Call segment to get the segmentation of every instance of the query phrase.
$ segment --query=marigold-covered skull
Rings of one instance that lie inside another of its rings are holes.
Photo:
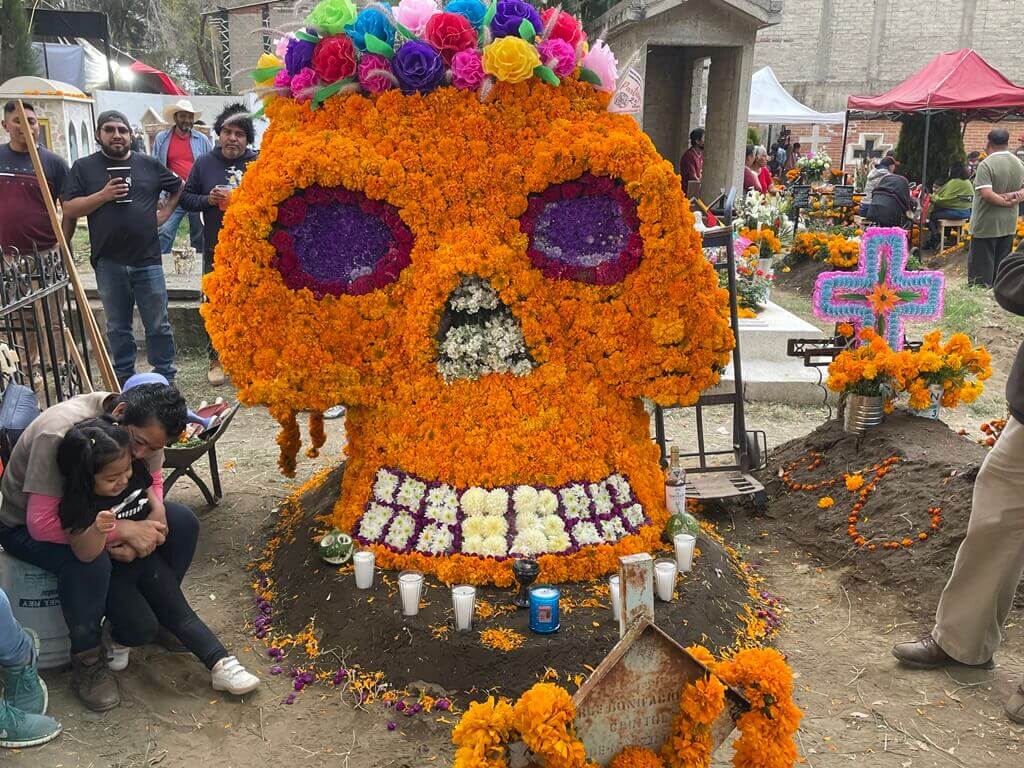
[[[339,95],[314,110],[292,99],[274,98],[267,109],[272,125],[225,217],[204,313],[212,339],[246,402],[266,404],[284,426],[284,447],[293,455],[298,446],[294,413],[347,404],[348,462],[333,522],[375,550],[383,567],[419,567],[449,581],[511,584],[511,557],[538,557],[548,582],[587,578],[616,569],[618,555],[651,549],[666,518],[661,471],[642,400],[688,404],[715,382],[733,344],[725,316],[726,299],[704,257],[676,176],[632,118],[607,112],[608,95],[572,77],[555,87],[537,79],[515,84],[498,82],[484,100],[474,91],[445,87],[423,94]]]

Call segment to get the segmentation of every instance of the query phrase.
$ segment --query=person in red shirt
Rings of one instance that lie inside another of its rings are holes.
[[[705,132],[704,128],[697,128],[689,133],[690,146],[682,155],[680,163],[680,173],[682,177],[682,185],[685,193],[689,182],[693,181],[700,182],[702,178],[702,173],[704,158],[704,142]]]
[[[768,153],[764,146],[758,145],[755,149],[754,162],[752,168],[757,171],[759,183],[761,187],[761,191],[766,193],[770,191],[773,180],[772,174],[768,166]]]
[[[743,190],[745,195],[751,189],[755,189],[759,192],[763,192],[757,173],[753,167],[755,152],[755,147],[751,144],[747,144],[745,154],[745,160],[743,180]]]
[[[212,150],[212,141],[194,127],[198,113],[189,100],[181,99],[165,107],[165,119],[172,123],[173,127],[158,134],[153,142],[153,155],[183,180],[187,179],[196,160]],[[204,252],[203,228],[199,213],[188,213],[179,206],[173,211],[165,224],[161,227],[159,235],[162,255],[170,253],[182,220],[187,215],[189,219],[190,243],[200,253]]]

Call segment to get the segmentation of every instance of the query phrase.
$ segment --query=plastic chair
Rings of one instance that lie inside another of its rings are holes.
[[[938,219],[937,223],[940,233],[939,252],[942,253],[945,249],[945,244],[947,229],[955,229],[958,244],[962,239],[962,227],[969,222],[969,219]]]
[[[165,449],[164,468],[171,469],[171,473],[164,483],[164,495],[168,496],[174,483],[184,475],[191,479],[199,489],[210,506],[217,506],[223,496],[216,452],[216,443],[227,429],[240,407],[240,403],[235,403],[230,409],[227,414],[212,430],[200,435],[203,442],[197,445],[184,447],[171,446]],[[193,464],[205,455],[209,456],[212,492],[195,470]],[[200,415],[204,415],[201,408]]]

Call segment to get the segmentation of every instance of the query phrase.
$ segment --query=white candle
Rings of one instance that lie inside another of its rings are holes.
[[[619,622],[621,613],[620,577],[616,575],[609,577],[608,583],[611,600],[611,608],[614,620]]]
[[[374,575],[375,556],[373,552],[368,550],[365,550],[354,553],[353,557],[356,587],[360,589],[368,589],[372,587]]]
[[[693,535],[685,533],[679,533],[674,536],[675,557],[678,569],[680,573],[685,573],[690,571],[692,567],[696,539]]]
[[[660,600],[667,602],[672,600],[675,588],[676,578],[678,569],[674,559],[660,558],[656,560],[654,565],[656,594]]]
[[[460,585],[452,588],[452,598],[455,623],[457,631],[467,631],[471,629],[475,602],[475,587],[468,585]]]
[[[399,589],[402,605],[403,616],[414,616],[418,614],[420,600],[422,592],[424,579],[423,574],[418,571],[404,571],[399,574]]]

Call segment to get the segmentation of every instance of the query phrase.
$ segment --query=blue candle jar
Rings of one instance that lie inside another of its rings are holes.
[[[560,591],[557,587],[546,585],[532,587],[529,594],[529,625],[532,632],[546,634],[555,632],[559,629],[560,623],[559,603]]]

